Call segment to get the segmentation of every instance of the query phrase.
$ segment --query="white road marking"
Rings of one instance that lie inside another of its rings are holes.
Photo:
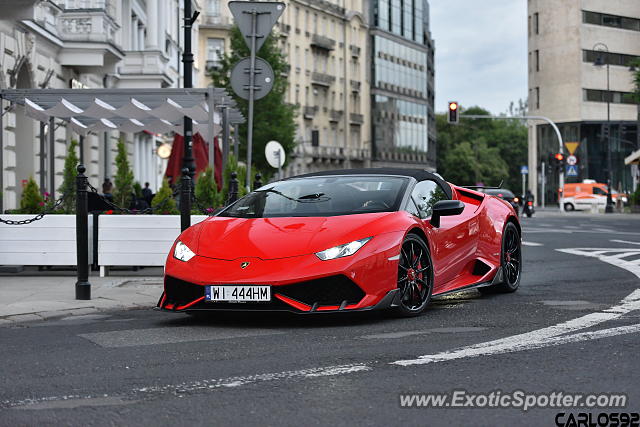
[[[580,233],[609,234],[629,236],[640,236],[640,232],[622,231],[602,231],[605,229],[566,229],[550,228],[528,227],[523,227],[523,233],[524,235],[536,233],[555,233],[553,234],[562,233],[567,234]]]
[[[415,359],[399,360],[390,364],[405,366],[432,363],[464,358],[521,351],[574,342],[611,336],[638,331],[638,325],[625,329],[615,328],[587,333],[564,335],[595,326],[605,322],[617,319],[632,311],[640,309],[640,289],[636,289],[616,305],[602,311],[593,313],[555,325],[534,331],[487,342],[464,347],[456,350],[421,356]],[[595,257],[604,262],[626,269],[640,278],[640,265],[636,265],[615,256],[621,253],[640,253],[638,249],[576,249],[557,249],[562,252],[585,256]],[[613,252],[614,256],[605,254]]]
[[[526,241],[522,241],[522,245],[525,246],[533,246],[531,247],[545,246],[541,243]]]
[[[638,242],[623,240],[614,239],[609,241],[614,242],[628,244],[640,245],[640,242]]]

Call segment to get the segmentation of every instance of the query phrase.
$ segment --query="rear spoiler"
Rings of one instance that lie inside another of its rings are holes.
[[[494,187],[494,186],[474,185],[470,185],[458,186],[460,187],[470,189],[501,189],[504,181],[502,179],[499,185]]]

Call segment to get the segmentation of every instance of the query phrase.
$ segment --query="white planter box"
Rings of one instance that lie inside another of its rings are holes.
[[[98,261],[101,277],[106,274],[109,266],[163,266],[170,248],[180,232],[180,215],[100,215],[99,219],[98,254]],[[193,215],[191,219],[191,225],[195,224],[207,218],[205,215]]]
[[[76,266],[77,262],[76,253],[76,215],[46,215],[42,219],[26,225],[7,225],[0,222],[0,265]],[[17,221],[32,218],[36,215],[30,214],[24,215],[2,214],[1,218]],[[92,234],[91,234],[93,218],[89,215],[89,263],[92,263]]]

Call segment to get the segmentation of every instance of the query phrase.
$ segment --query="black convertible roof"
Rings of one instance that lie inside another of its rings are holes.
[[[391,175],[411,177],[415,178],[417,181],[432,180],[440,184],[450,198],[451,196],[451,188],[449,184],[436,174],[421,169],[399,168],[360,168],[358,169],[352,169],[330,170],[294,176],[286,179],[288,179],[323,176],[346,175]]]

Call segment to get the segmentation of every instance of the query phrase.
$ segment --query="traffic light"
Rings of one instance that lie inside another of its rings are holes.
[[[561,153],[556,153],[555,155],[554,153],[555,165],[560,171],[564,166],[565,164],[565,158],[563,154]]]
[[[450,101],[448,104],[448,123],[453,124],[457,124],[459,121],[459,106],[458,102],[454,101]]]

